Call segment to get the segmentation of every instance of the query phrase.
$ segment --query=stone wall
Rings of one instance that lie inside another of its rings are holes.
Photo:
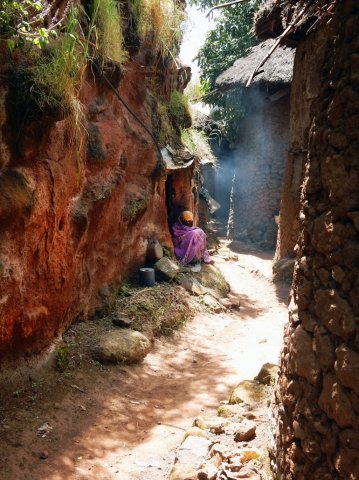
[[[281,260],[286,257],[294,257],[294,248],[297,242],[299,233],[300,190],[304,174],[304,169],[308,151],[308,135],[310,123],[311,107],[318,96],[320,85],[321,71],[323,66],[325,51],[323,47],[327,33],[327,27],[312,32],[310,44],[305,42],[298,45],[295,58],[293,76],[294,80],[291,85],[290,106],[290,126],[289,131],[290,145],[284,173],[282,193],[280,207],[280,213],[275,260]]]
[[[275,219],[279,212],[284,166],[287,155],[289,136],[289,97],[285,96],[279,100],[265,105],[260,111],[245,117],[241,130],[241,137],[239,141],[239,148],[233,153],[235,162],[235,171],[233,209],[233,238],[258,244],[262,247],[271,249],[275,248],[277,237],[277,226]]]
[[[299,244],[287,326],[281,355],[279,380],[276,387],[274,413],[277,472],[277,480],[354,480],[359,478],[359,386],[358,382],[359,350],[358,322],[359,316],[359,165],[358,149],[359,143],[359,5],[351,0],[346,0],[338,4],[321,45],[325,53],[325,61],[318,80],[320,84],[319,95],[312,107],[307,161],[301,203]],[[315,36],[309,35],[305,41],[305,50],[314,49],[312,42]]]

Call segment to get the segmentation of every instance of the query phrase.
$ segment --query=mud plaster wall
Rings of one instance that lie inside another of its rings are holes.
[[[313,32],[310,45],[302,42],[297,48],[294,65],[293,80],[291,85],[290,108],[290,145],[284,173],[282,193],[280,207],[280,214],[275,259],[280,260],[289,256],[294,256],[294,248],[298,240],[299,228],[300,196],[300,190],[303,179],[305,163],[308,152],[308,135],[310,124],[311,106],[313,102],[317,98],[320,86],[321,71],[323,66],[325,50],[323,46],[328,33],[326,27]]]
[[[194,176],[194,171],[196,167],[196,161],[192,165],[186,168],[180,168],[167,171],[166,189],[166,193],[168,213],[168,221],[170,226],[177,221],[179,216],[183,211],[188,210],[194,214],[195,224],[198,220],[198,215],[197,211],[198,205],[198,196]]]
[[[9,86],[4,80],[0,86],[1,155],[0,164],[0,357],[9,359],[40,351],[76,319],[93,315],[98,307],[109,298],[109,286],[132,274],[144,263],[148,237],[155,238],[171,248],[165,201],[165,176],[161,169],[156,148],[151,138],[116,99],[110,90],[90,73],[85,80],[82,92],[88,133],[78,169],[75,151],[70,144],[64,120],[59,121],[46,117],[25,126],[21,143],[16,142],[17,131],[11,130],[5,105]],[[131,61],[119,86],[120,94],[151,130],[152,102],[139,65]]]
[[[308,157],[301,201],[302,205],[299,244],[289,315],[280,362],[280,374],[275,393],[274,417],[277,475],[278,480],[318,479],[325,480],[353,480],[359,478],[359,337],[358,333],[359,311],[359,104],[359,7],[357,2],[348,0],[339,3],[324,40],[325,60],[321,73],[319,95],[312,107]],[[313,36],[306,39],[306,48],[310,49]]]
[[[277,240],[277,225],[274,218],[279,212],[284,166],[287,155],[289,136],[288,128],[289,122],[289,96],[268,104],[258,112],[245,118],[241,130],[240,148],[234,153],[235,163],[235,172],[233,206],[233,235],[235,239],[253,242],[265,248],[274,248]]]

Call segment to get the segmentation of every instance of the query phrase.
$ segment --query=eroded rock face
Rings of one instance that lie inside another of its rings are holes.
[[[318,59],[323,58],[322,67],[316,80],[318,96],[313,100],[310,119],[308,153],[301,203],[302,207],[299,243],[289,315],[280,362],[279,379],[275,393],[275,414],[277,479],[282,480],[315,480],[359,479],[359,398],[358,371],[359,364],[358,307],[358,255],[359,251],[358,220],[359,190],[357,184],[359,169],[358,147],[359,131],[359,110],[359,66],[356,60],[359,42],[359,30],[352,27],[359,24],[359,8],[356,2],[347,0],[339,4],[330,23],[308,37],[298,52],[318,49]],[[311,85],[304,82],[295,73],[293,85],[298,89],[310,89]]]
[[[22,137],[17,143],[12,129],[14,112],[8,97],[8,86],[2,76],[0,87],[1,111],[0,126],[2,130],[0,172],[0,358],[16,357],[40,351],[68,325],[76,319],[91,316],[102,303],[101,292],[133,273],[145,263],[148,238],[154,238],[171,249],[171,240],[168,228],[165,200],[165,179],[156,147],[152,139],[116,99],[102,80],[89,73],[84,80],[81,99],[85,107],[85,119],[87,134],[83,137],[84,146],[78,162],[75,146],[69,139],[65,120],[48,117],[18,127]],[[152,100],[146,87],[140,65],[132,60],[120,83],[119,92],[132,109],[148,127],[152,130]]]

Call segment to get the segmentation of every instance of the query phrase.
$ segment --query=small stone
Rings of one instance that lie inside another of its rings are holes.
[[[190,293],[197,296],[202,295],[206,293],[206,289],[202,286],[198,280],[194,278],[190,275],[185,274],[182,278],[180,275],[177,281],[183,287]]]
[[[222,307],[218,302],[212,295],[208,294],[207,294],[203,296],[203,301],[205,305],[216,313],[217,313],[221,312],[222,308]]]
[[[232,308],[232,304],[231,300],[227,298],[224,298],[220,300],[220,302],[224,307],[229,309]]]
[[[237,461],[236,461],[232,463],[225,464],[225,469],[230,471],[233,472],[238,472],[242,469],[243,465],[237,458]]]
[[[187,465],[183,465],[179,463],[176,463],[173,467],[170,473],[169,480],[197,480],[197,472],[191,467]]]
[[[258,374],[255,378],[259,383],[266,385],[273,385],[277,376],[278,370],[278,365],[277,365],[270,363],[265,363]]]
[[[41,452],[39,456],[41,460],[42,459],[47,459],[49,455],[48,453],[49,452],[45,450]]]
[[[258,480],[260,480],[262,479],[261,475],[248,466],[243,466],[238,473],[237,473],[235,478],[238,479]]]
[[[168,281],[172,281],[180,271],[180,267],[173,261],[166,257],[163,257],[157,262],[154,265],[156,276],[159,280]]]
[[[222,405],[218,408],[217,412],[220,417],[229,418],[234,417],[239,418],[237,419],[242,418],[244,411],[243,405],[237,404],[232,405],[227,404],[223,405]]]
[[[219,459],[218,465],[218,467],[221,462],[222,461],[226,460],[230,454],[230,452],[229,447],[225,445],[220,443],[217,443],[212,446],[210,453],[211,457]]]
[[[210,441],[206,439],[201,437],[189,436],[184,441],[179,449],[177,454],[178,462],[183,465],[187,465],[193,467],[191,468],[197,469],[201,466],[207,457],[209,453],[209,449],[211,445]]]
[[[240,309],[241,306],[240,301],[240,300],[233,297],[230,297],[231,305],[232,308],[235,309]]]
[[[225,429],[225,427],[231,423],[229,420],[226,420],[222,418],[217,417],[213,417],[209,418],[198,417],[194,422],[192,425],[204,430],[208,430],[212,433],[216,434],[220,434],[224,433]]]
[[[206,431],[197,427],[193,426],[187,430],[184,435],[182,442],[184,442],[187,437],[191,436],[195,436],[204,438],[208,439],[208,435]]]
[[[234,435],[234,440],[237,442],[243,442],[251,440],[255,435],[256,433],[256,424],[253,422],[249,420],[244,420],[240,425],[236,431]]]
[[[255,404],[262,400],[265,397],[266,391],[264,386],[254,381],[250,380],[244,380],[233,390],[229,400],[229,404],[236,404],[245,403],[249,405]]]
[[[252,420],[256,418],[256,415],[251,411],[247,411],[249,412],[246,412],[242,415],[246,418],[250,420]]]
[[[130,328],[133,321],[126,317],[120,316],[116,313],[110,315],[110,318],[114,326],[116,326],[122,328]]]
[[[197,474],[197,479],[200,480],[216,480],[217,477],[218,469],[211,460],[204,462]]]
[[[233,453],[229,458],[231,459],[238,456],[240,461],[243,463],[246,463],[252,460],[259,460],[262,454],[257,448],[253,447],[251,448],[245,448],[239,449],[233,452]]]

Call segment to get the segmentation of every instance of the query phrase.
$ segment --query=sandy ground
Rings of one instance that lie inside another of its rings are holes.
[[[277,363],[282,337],[283,325],[287,318],[286,307],[288,286],[277,287],[270,282],[272,255],[243,251],[238,253],[238,261],[226,261],[223,255],[215,256],[216,265],[221,268],[235,295],[241,300],[241,310],[216,315],[200,313],[189,323],[171,337],[156,340],[154,349],[141,365],[130,367],[104,367],[93,365],[71,373],[57,373],[40,384],[30,379],[26,388],[17,390],[9,398],[4,395],[0,407],[0,480],[166,480],[184,432],[198,415],[213,416],[220,402],[228,399],[231,389],[243,379],[253,379],[264,362]]]

